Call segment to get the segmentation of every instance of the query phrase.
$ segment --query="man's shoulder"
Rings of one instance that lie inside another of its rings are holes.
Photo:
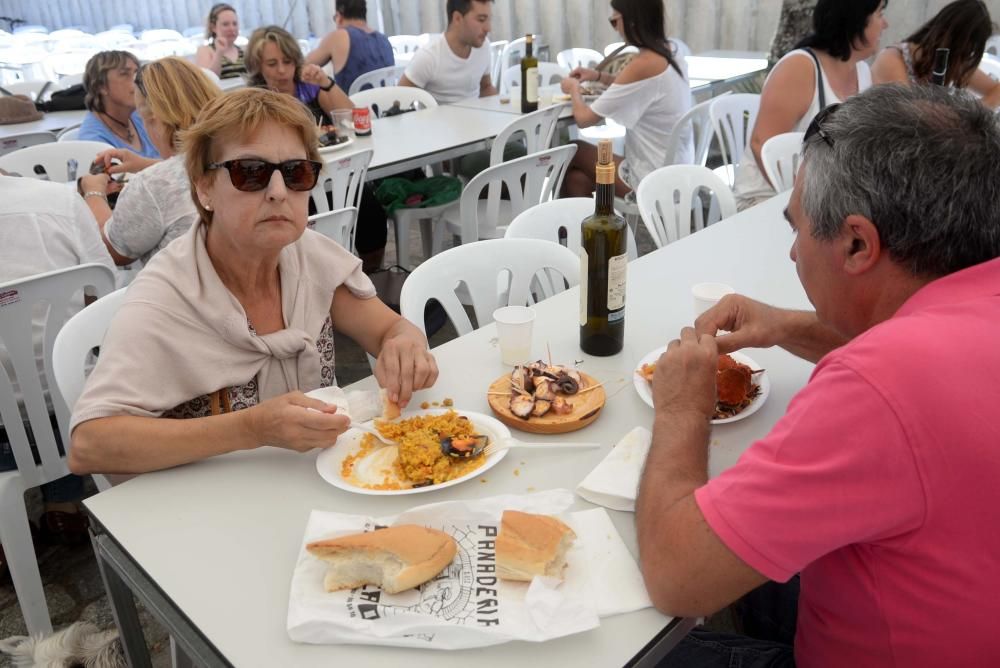
[[[54,216],[72,221],[75,221],[74,199],[78,197],[71,184],[56,183],[27,177],[0,177],[0,195],[4,201],[3,212],[6,216],[36,214]]]

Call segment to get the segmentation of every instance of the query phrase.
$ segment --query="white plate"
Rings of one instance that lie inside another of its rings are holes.
[[[743,411],[733,417],[721,419],[714,419],[710,422],[714,425],[726,424],[744,419],[757,411],[763,405],[770,391],[770,382],[766,372],[755,374],[754,379],[761,389],[758,395]],[[641,399],[651,407],[653,407],[653,399],[650,384],[639,372],[643,365],[655,363],[666,349],[665,345],[652,351],[640,360],[633,374],[633,382],[636,390]],[[746,365],[753,369],[763,368],[745,354],[734,352],[729,355],[736,361]]]
[[[351,145],[354,143],[354,138],[350,136],[346,136],[346,141],[330,146],[320,147],[318,152],[322,155],[338,151]]]
[[[340,436],[333,447],[321,451],[316,461],[317,471],[324,480],[334,486],[346,491],[366,495],[407,495],[434,491],[450,487],[480,476],[498,463],[506,456],[508,449],[503,449],[489,456],[483,465],[461,477],[439,484],[400,490],[376,490],[355,486],[341,476],[341,464],[346,457],[357,452],[365,433],[352,429]],[[507,427],[494,418],[483,414],[455,409],[457,413],[466,417],[476,426],[477,432],[486,435],[495,443],[512,437]],[[449,409],[432,409],[430,410],[403,414],[403,418],[429,414],[436,415],[445,413]],[[355,464],[369,460],[382,448]],[[372,422],[368,422],[365,426],[372,426]]]

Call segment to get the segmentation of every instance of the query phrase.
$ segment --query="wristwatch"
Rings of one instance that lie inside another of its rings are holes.
[[[325,86],[320,86],[320,90],[324,91],[325,92],[329,92],[336,84],[334,79],[330,78],[329,84]]]

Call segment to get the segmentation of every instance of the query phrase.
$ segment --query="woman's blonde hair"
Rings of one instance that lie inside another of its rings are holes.
[[[101,91],[108,83],[108,73],[121,67],[130,61],[138,68],[140,63],[137,57],[130,52],[117,50],[99,52],[91,57],[86,64],[82,82],[85,90],[85,107],[92,112],[105,112]]]
[[[193,125],[201,111],[214,99],[222,94],[221,89],[205,75],[202,70],[185,59],[171,56],[144,65],[137,76],[137,88],[151,114],[169,129],[171,143],[177,149],[181,148],[177,133]]]
[[[266,123],[274,123],[292,129],[300,138],[309,160],[319,161],[317,126],[308,110],[294,97],[259,88],[243,88],[216,97],[202,110],[194,124],[182,133],[186,167],[190,180],[193,200],[204,222],[211,223],[212,212],[205,209],[197,195],[196,184],[201,183],[208,173],[208,165],[219,161],[224,145],[249,137]]]
[[[305,60],[298,43],[294,36],[279,26],[273,25],[259,28],[253,32],[249,40],[245,54],[244,61],[251,86],[267,86],[261,71],[262,67],[263,51],[268,42],[276,44],[284,56],[292,60],[295,64],[295,73],[294,78],[296,82],[300,81],[301,71]]]

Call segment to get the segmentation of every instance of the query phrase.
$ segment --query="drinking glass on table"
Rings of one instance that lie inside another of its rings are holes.
[[[530,359],[533,323],[536,313],[530,308],[522,306],[505,306],[494,311],[493,318],[496,323],[503,364],[513,366],[524,363]]]

